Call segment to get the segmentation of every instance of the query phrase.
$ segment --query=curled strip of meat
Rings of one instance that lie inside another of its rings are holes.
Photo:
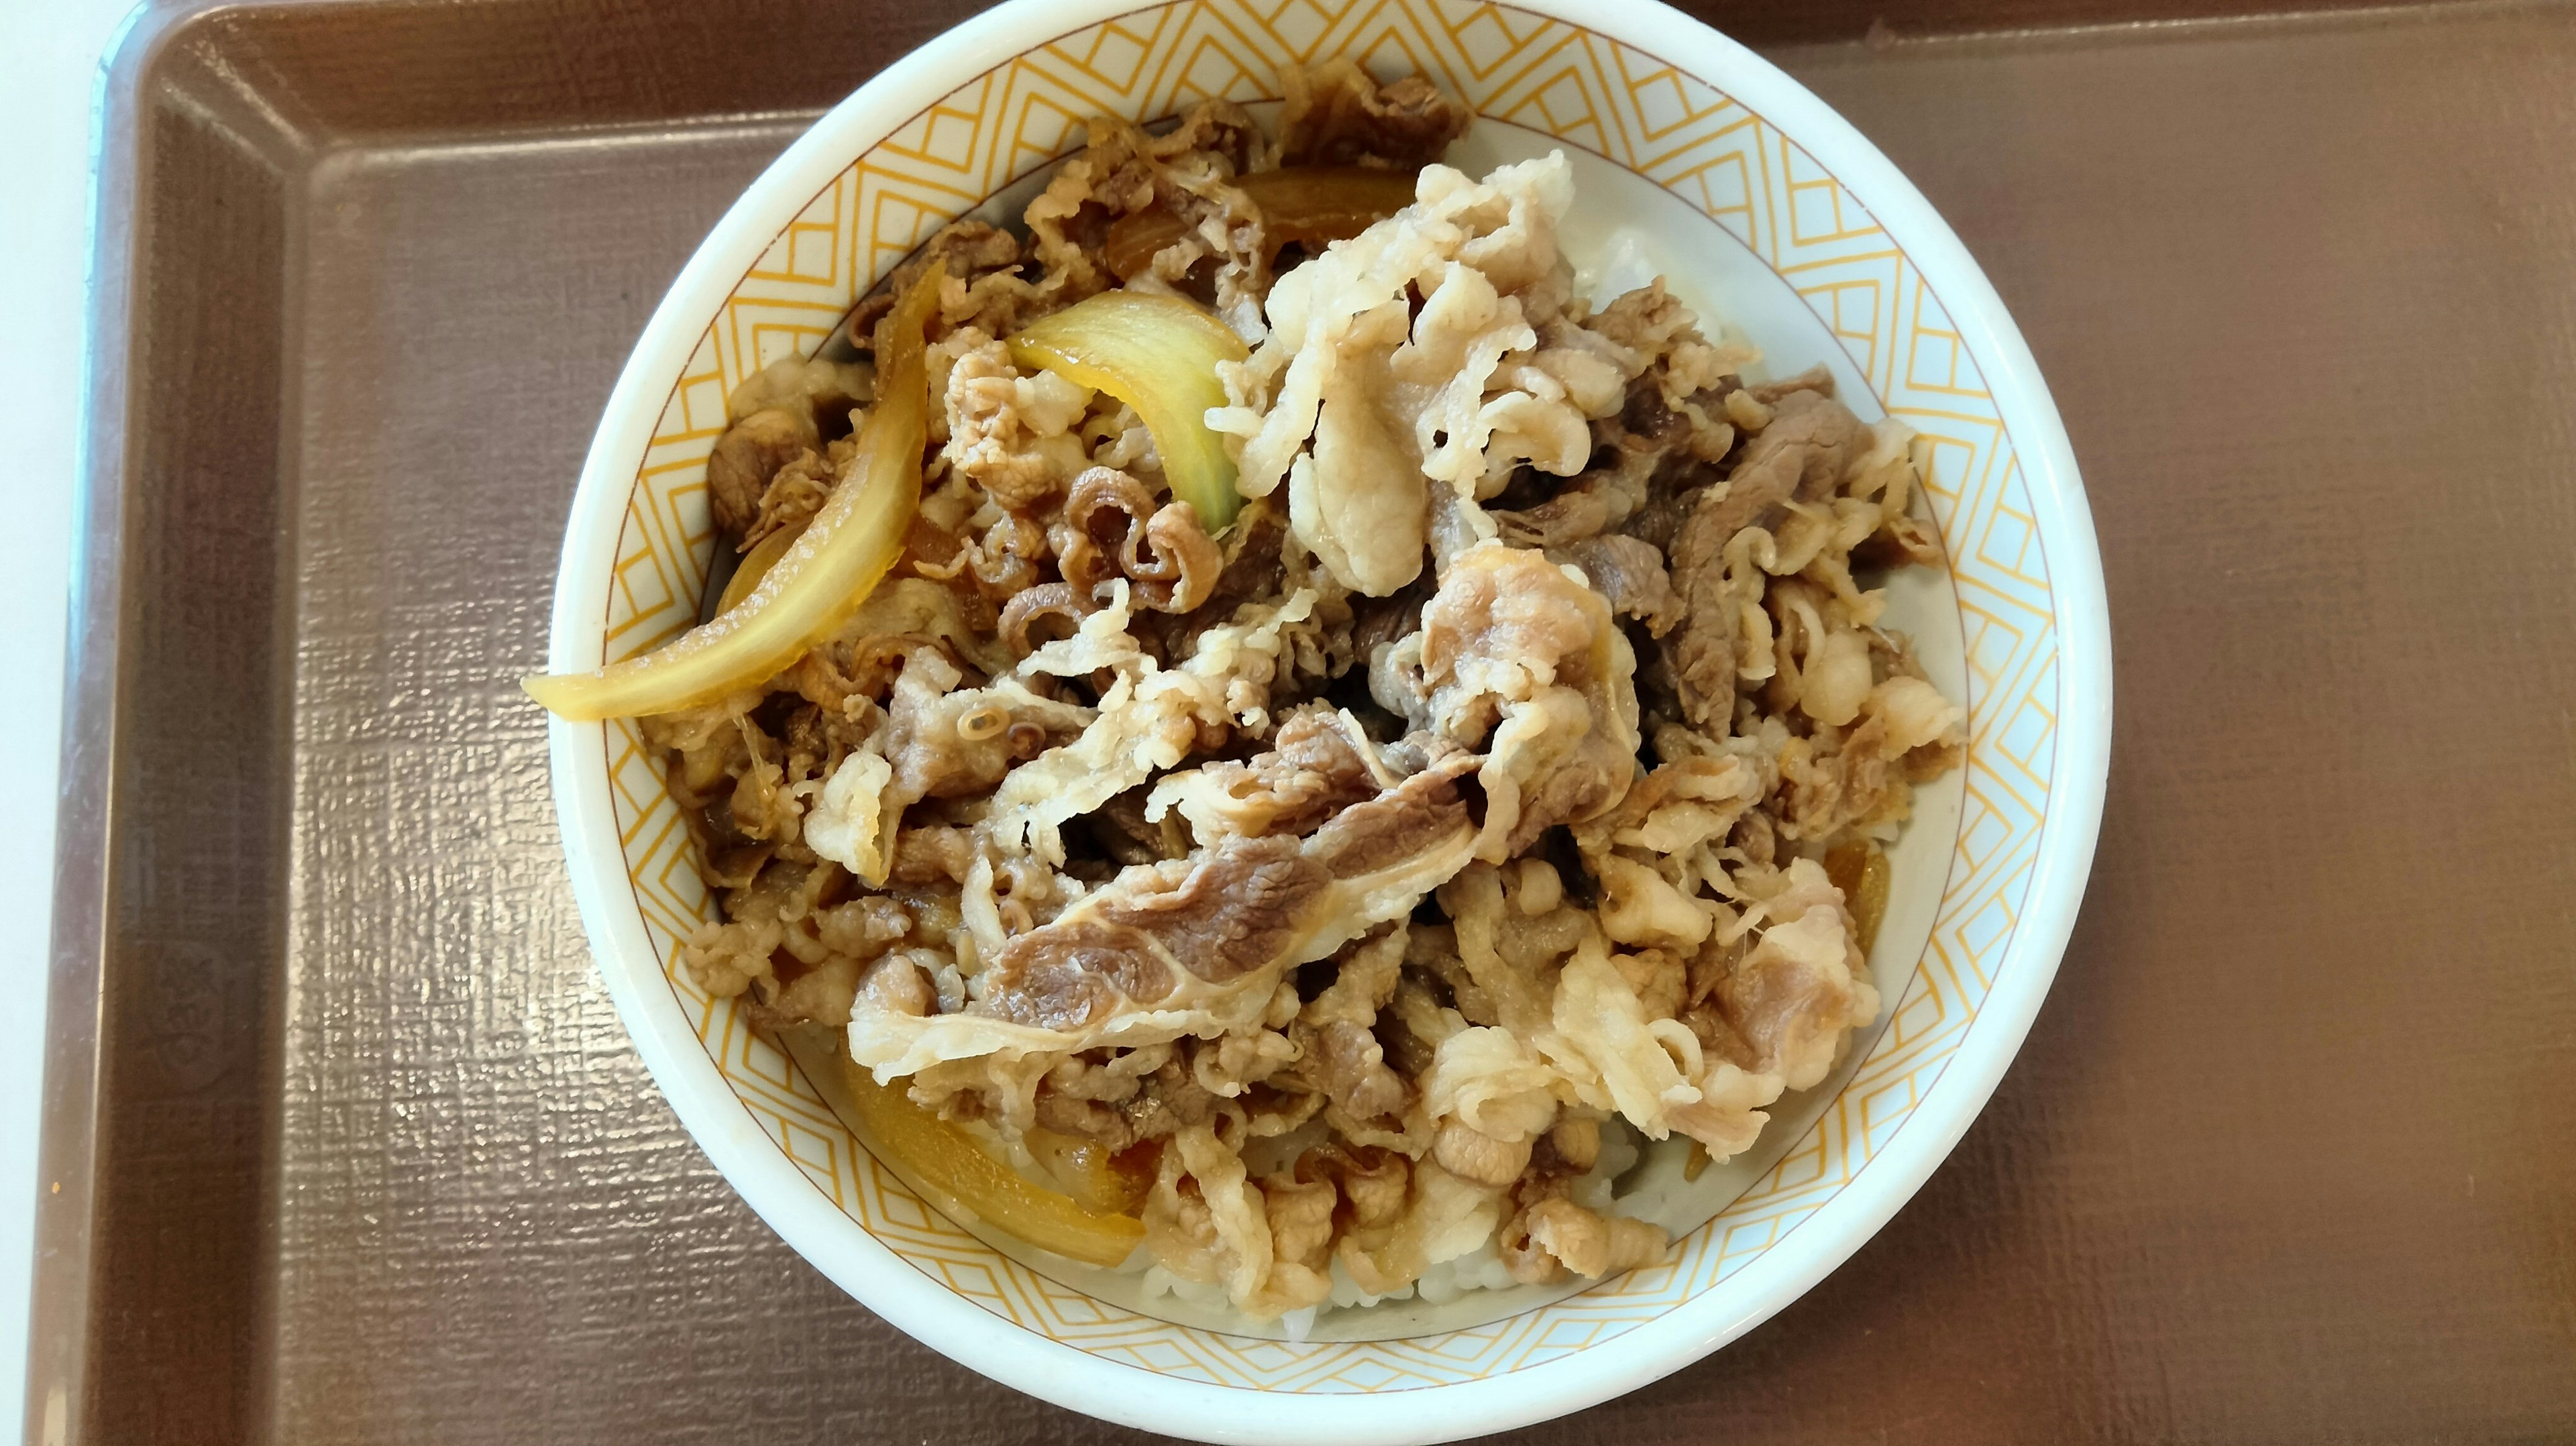
[[[1047,532],[1042,525],[1017,513],[1006,513],[986,530],[981,537],[962,544],[954,557],[943,564],[915,563],[915,570],[925,577],[945,582],[964,574],[972,575],[977,589],[985,598],[996,601],[1015,597],[1035,584],[1039,575],[1034,560],[1047,557]]]
[[[807,653],[778,680],[821,708],[846,715],[854,698],[874,701],[886,697],[904,660],[917,649],[939,650],[937,640],[925,634],[872,634],[858,638],[835,642]]]
[[[1146,557],[1135,556],[1133,533],[1122,562],[1130,577],[1148,592],[1160,590],[1168,594],[1166,601],[1154,605],[1173,614],[1191,612],[1211,595],[1223,564],[1222,552],[1201,527],[1193,504],[1178,500],[1159,508],[1145,529]]]
[[[1063,525],[1055,540],[1061,573],[1078,596],[1101,601],[1108,582],[1118,574],[1123,543],[1150,519],[1156,504],[1141,482],[1125,472],[1105,467],[1092,467],[1074,480],[1063,509]]]
[[[1122,574],[1134,584],[1131,595],[1137,606],[1177,615],[1194,610],[1213,594],[1224,564],[1223,553],[1200,526],[1194,506],[1180,501],[1159,506],[1143,484],[1127,472],[1095,466],[1077,478],[1070,489],[1056,542],[1061,572],[1078,597],[1105,602],[1109,583]]]
[[[1060,582],[1030,587],[1014,595],[1001,611],[998,626],[999,635],[1014,657],[1024,658],[1040,644],[1040,639],[1032,636],[1031,629],[1043,619],[1061,617],[1078,630],[1081,619],[1092,610],[1085,598],[1072,584]]]

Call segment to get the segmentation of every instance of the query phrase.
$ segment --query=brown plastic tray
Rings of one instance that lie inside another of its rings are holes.
[[[45,1442],[1057,1442],[1131,1437],[988,1384],[895,1333],[803,1265],[723,1185],[650,1085],[592,969],[556,850],[539,718],[510,680],[539,662],[559,529],[589,432],[631,338],[704,227],[805,119],[967,7],[877,0],[392,0],[153,10],[121,47],[110,80],[89,485],[71,691],[28,1438]],[[2121,728],[2095,882],[2053,999],[1986,1115],[1911,1206],[1821,1287],[1747,1338],[1662,1384],[1519,1439],[1570,1442],[2532,1441],[2576,1437],[2576,240],[2576,7],[2468,4],[2264,19],[2035,0],[1711,0],[1707,18],[1774,53],[1879,141],[1953,222],[2015,311],[2056,391],[2091,485],[2117,634]]]

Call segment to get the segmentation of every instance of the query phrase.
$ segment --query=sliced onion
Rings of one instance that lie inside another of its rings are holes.
[[[1192,503],[1205,530],[1214,537],[1231,523],[1242,502],[1235,488],[1236,468],[1217,434],[1205,425],[1204,412],[1229,403],[1215,369],[1219,362],[1242,362],[1250,354],[1241,340],[1209,312],[1179,297],[1120,290],[1100,293],[1033,323],[1010,339],[1011,353],[1020,365],[1044,368],[1078,384],[1106,392],[1133,407],[1150,432],[1175,498]]]
[[[930,267],[909,287],[892,316],[887,354],[879,356],[880,396],[857,435],[855,451],[823,508],[746,593],[719,615],[653,652],[586,673],[532,676],[523,680],[525,691],[551,711],[574,722],[658,714],[700,705],[767,681],[833,632],[860,605],[899,559],[919,500],[927,419],[923,329],[937,298],[941,268]]]
[[[1104,1267],[1119,1266],[1143,1238],[1143,1223],[1132,1215],[1090,1209],[1067,1194],[1037,1185],[983,1151],[964,1131],[911,1103],[901,1085],[878,1085],[871,1071],[843,1056],[842,1071],[868,1150],[946,1211],[963,1212],[1028,1243],[1078,1261]]]

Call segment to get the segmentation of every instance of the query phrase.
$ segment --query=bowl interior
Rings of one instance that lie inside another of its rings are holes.
[[[1167,1298],[1142,1300],[1140,1278],[1076,1266],[943,1216],[869,1155],[844,1120],[828,1037],[776,1041],[753,1032],[738,1001],[707,998],[675,963],[676,943],[714,910],[662,777],[630,722],[605,724],[603,817],[564,824],[614,838],[646,952],[602,954],[683,1017],[757,1133],[857,1230],[1001,1319],[1096,1355],[1187,1380],[1308,1393],[1450,1384],[1539,1364],[1635,1328],[1711,1291],[1819,1216],[1922,1109],[1996,979],[2027,891],[2052,783],[2058,676],[2050,578],[2015,447],[1966,343],[1913,258],[1795,138],[1693,74],[1573,22],[1491,4],[1291,5],[1265,14],[1241,0],[1181,0],[1035,42],[918,114],[851,130],[846,164],[744,272],[678,371],[615,528],[589,542],[616,558],[595,607],[607,660],[650,649],[695,621],[714,555],[703,473],[731,388],[772,359],[816,350],[857,297],[943,223],[979,209],[1013,217],[1041,171],[1080,144],[1079,119],[1103,111],[1152,122],[1207,94],[1267,103],[1279,68],[1347,53],[1385,74],[1422,69],[1480,115],[1452,162],[1470,171],[1556,148],[1575,161],[1578,203],[1563,240],[1586,288],[1600,300],[1661,273],[1713,329],[1757,343],[1773,376],[1825,363],[1865,419],[1892,413],[1916,428],[1929,505],[1950,555],[1946,575],[1918,569],[1893,581],[1890,620],[1912,635],[1935,682],[1970,706],[1968,766],[1919,791],[1916,816],[1893,853],[1894,897],[1870,964],[1886,1005],[1823,1086],[1782,1101],[1756,1150],[1685,1184],[1678,1144],[1652,1149],[1625,1191],[1682,1238],[1668,1262],[1580,1291],[1521,1288],[1322,1315],[1302,1346]]]

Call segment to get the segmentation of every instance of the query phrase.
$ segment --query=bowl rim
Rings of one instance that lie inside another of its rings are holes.
[[[1980,1113],[2028,1032],[2061,959],[2083,895],[2100,826],[2111,734],[2110,638],[2098,549],[2072,447],[2030,351],[1981,269],[1919,191],[1860,133],[1805,88],[1737,42],[1656,0],[1512,0],[1508,7],[1547,16],[1650,54],[1718,89],[1802,147],[1897,240],[1941,303],[1981,371],[2022,469],[2037,540],[2047,556],[2060,683],[2053,768],[2019,926],[1934,1089],[1899,1131],[1802,1226],[1709,1291],[1622,1333],[1616,1351],[1583,1350],[1481,1379],[1380,1393],[1308,1394],[1193,1382],[1106,1359],[1010,1323],[923,1273],[849,1218],[792,1164],[735,1098],[667,987],[633,901],[608,797],[606,725],[548,720],[557,822],[585,931],[612,998],[658,1088],[730,1185],[798,1253],[865,1306],[940,1353],[1028,1394],[1110,1421],[1221,1442],[1302,1442],[1322,1428],[1355,1445],[1456,1439],[1523,1425],[1604,1401],[1689,1365],[1767,1319],[1839,1266],[1915,1193]],[[903,55],[826,113],[759,175],[712,228],[652,313],[617,380],[586,457],[566,526],[549,635],[550,668],[596,667],[606,631],[597,606],[615,558],[596,541],[619,528],[654,424],[708,323],[776,237],[869,143],[1030,46],[1031,41],[1162,6],[1167,0],[1006,0]]]

